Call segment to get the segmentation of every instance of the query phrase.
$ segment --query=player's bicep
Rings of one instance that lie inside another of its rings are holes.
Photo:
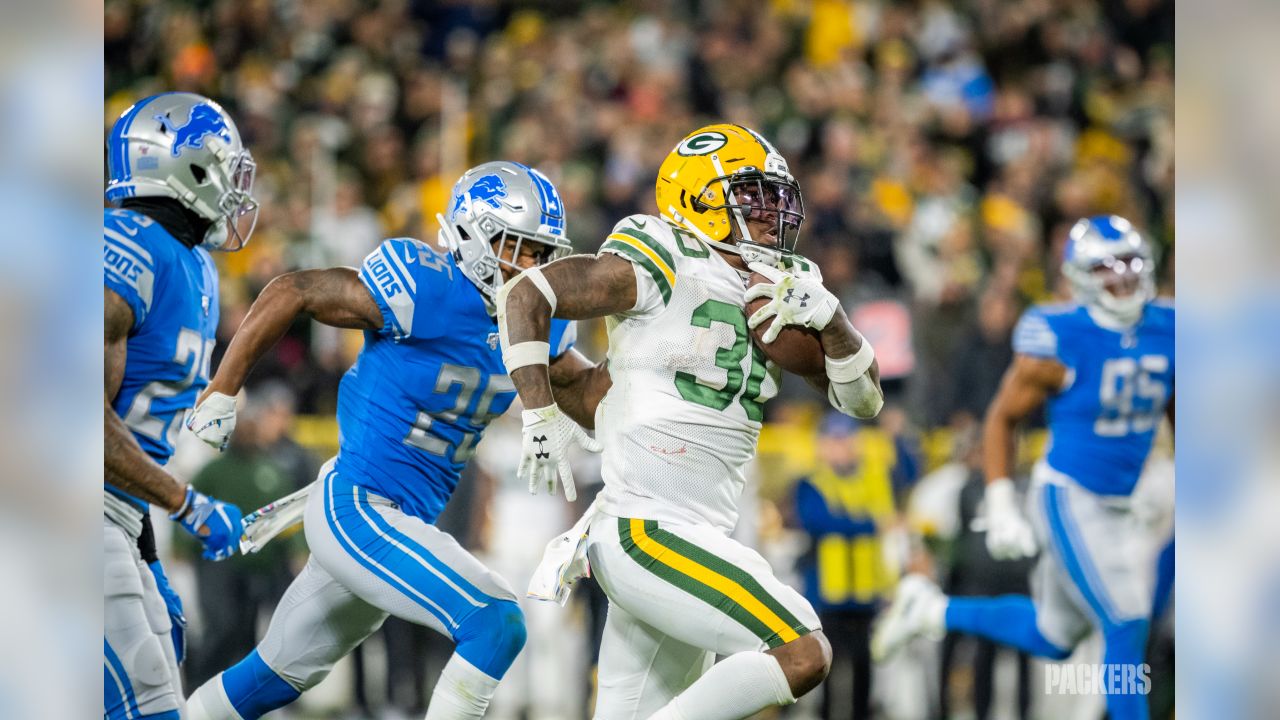
[[[1066,366],[1054,359],[1016,353],[1013,363],[1006,372],[989,412],[999,417],[1015,420],[1025,417],[1042,405],[1053,394],[1057,393],[1063,386],[1067,373]]]
[[[336,267],[322,270],[308,270],[291,273],[290,277],[294,287],[302,296],[304,311],[323,324],[342,328],[366,330],[377,330],[384,326],[383,314],[371,292],[360,278],[358,271],[348,267]]]
[[[635,307],[637,298],[637,282],[632,263],[613,254],[603,254],[598,256],[578,255],[561,259],[544,267],[542,272],[556,296],[555,317],[575,320],[607,316],[627,311]]]
[[[127,356],[127,347],[128,337],[134,323],[134,314],[129,304],[114,290],[106,287],[104,299],[104,386],[105,394],[108,399],[113,399],[118,391],[123,377]]]

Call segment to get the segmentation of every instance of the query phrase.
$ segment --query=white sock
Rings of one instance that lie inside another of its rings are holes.
[[[497,688],[499,681],[480,671],[455,652],[444,668],[433,692],[426,715],[426,720],[469,720],[482,718]]]
[[[190,720],[242,720],[229,699],[222,682],[222,674],[219,673],[195,691],[186,701],[186,713],[182,716]]]
[[[649,720],[740,720],[768,707],[787,705],[796,702],[780,664],[774,657],[764,652],[739,652],[716,664],[705,674],[663,708],[649,718]]]

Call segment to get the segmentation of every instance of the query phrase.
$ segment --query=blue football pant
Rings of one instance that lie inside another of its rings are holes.
[[[253,718],[290,702],[326,677],[335,663],[381,626],[388,613],[431,628],[455,640],[457,653],[483,673],[500,680],[523,646],[525,638],[524,619],[510,586],[461,547],[454,538],[422,520],[405,514],[388,500],[338,476],[329,463],[321,472],[321,482],[309,497],[304,523],[312,558],[279,602],[265,637],[251,655],[210,682],[221,683],[221,697],[206,685],[192,697],[193,719],[230,717]],[[196,705],[219,708],[197,717]],[[235,715],[227,714],[227,702],[235,709]]]
[[[1063,660],[1094,627],[1101,631],[1104,641],[1103,663],[1130,666],[1142,664],[1155,594],[1156,547],[1137,517],[1132,513],[1129,498],[1103,497],[1090,492],[1042,463],[1036,468],[1028,509],[1042,548],[1033,579],[1033,597],[1007,596],[992,598],[952,598],[947,605],[946,628],[979,635],[1052,659]],[[1107,709],[1114,720],[1144,720],[1148,715],[1146,696],[1133,692],[1107,695]]]

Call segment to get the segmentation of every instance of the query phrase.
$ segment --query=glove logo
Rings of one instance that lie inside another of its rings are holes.
[[[546,435],[532,437],[532,440],[538,444],[538,451],[535,456],[538,459],[546,459],[550,458],[550,454],[545,449],[544,443],[549,439]]]
[[[783,299],[783,302],[789,303],[798,302],[800,308],[807,307],[807,302],[810,297],[811,296],[807,293],[799,297],[795,297],[795,288],[787,288],[786,295]]]

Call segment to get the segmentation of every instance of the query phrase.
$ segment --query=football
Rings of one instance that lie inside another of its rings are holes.
[[[771,318],[751,331],[754,343],[768,358],[784,370],[802,376],[819,374],[825,372],[824,354],[819,333],[812,328],[797,326],[785,326],[772,343],[765,344],[761,338],[776,318]],[[757,310],[767,304],[769,298],[758,298],[746,304],[746,314],[748,318]],[[758,273],[752,273],[749,279],[748,287],[764,282],[769,282],[768,278]]]

